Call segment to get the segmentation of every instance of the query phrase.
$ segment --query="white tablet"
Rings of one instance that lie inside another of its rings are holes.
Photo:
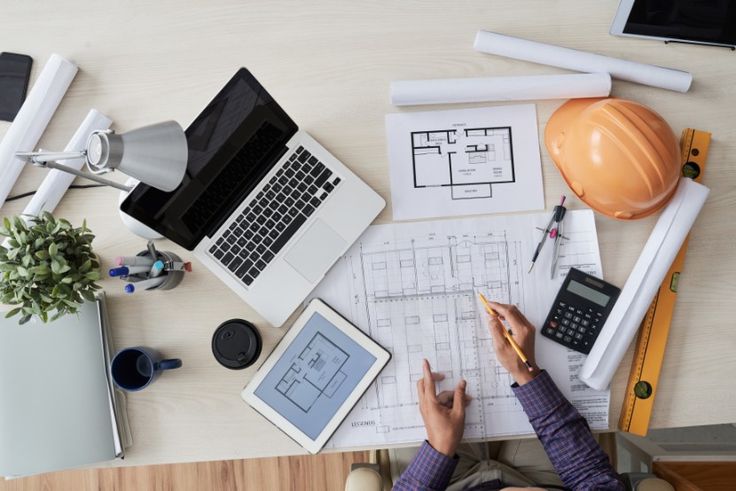
[[[705,1],[699,0],[661,1],[639,0],[621,0],[610,30],[613,35],[658,39],[659,40],[730,47],[736,46],[736,0]]]
[[[241,396],[250,405],[311,453],[317,453],[327,441],[390,359],[388,352],[320,300],[313,299],[242,392]]]

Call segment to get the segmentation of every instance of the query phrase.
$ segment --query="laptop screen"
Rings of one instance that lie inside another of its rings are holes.
[[[137,186],[120,206],[123,211],[186,249],[191,250],[208,234],[212,234],[274,165],[286,149],[285,145],[298,128],[267,92],[246,69],[242,67],[186,130],[188,146],[188,164],[184,179],[180,186],[172,192],[164,192],[143,184]]]

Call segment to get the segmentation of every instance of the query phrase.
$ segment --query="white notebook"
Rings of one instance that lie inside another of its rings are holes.
[[[121,457],[129,438],[122,397],[113,387],[109,372],[111,350],[103,299],[84,304],[78,315],[68,315],[52,323],[44,324],[39,320],[33,320],[19,327],[17,318],[0,318],[0,475],[7,477],[24,476],[91,464]]]

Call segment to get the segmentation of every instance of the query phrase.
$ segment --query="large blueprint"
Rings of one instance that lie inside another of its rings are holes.
[[[467,410],[465,435],[468,439],[533,433],[532,429],[510,386],[512,381],[508,373],[496,362],[490,336],[476,299],[479,292],[496,301],[517,304],[535,326],[541,326],[569,267],[575,267],[601,277],[601,265],[593,214],[590,210],[567,212],[557,277],[550,281],[552,240],[548,240],[531,274],[526,274],[532,253],[550,214],[537,214],[371,226],[330,272],[313,294],[330,304],[392,353],[393,358],[338,430],[328,445],[337,448],[422,441],[426,437],[417,404],[416,382],[421,376],[421,360],[427,358],[434,369],[447,375],[438,389],[451,389],[462,376],[468,381],[467,390],[473,399]],[[609,391],[594,391],[578,380],[576,375],[584,357],[541,336],[536,337],[536,353],[538,364],[549,372],[562,391],[587,419],[592,429],[608,428]]]

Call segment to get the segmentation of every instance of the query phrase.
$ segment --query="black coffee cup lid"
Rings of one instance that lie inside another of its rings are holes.
[[[212,339],[212,351],[214,356],[221,365],[231,369],[243,369],[253,364],[259,357],[262,347],[261,337],[256,328],[250,322],[240,319],[231,319],[221,324],[216,330]]]

